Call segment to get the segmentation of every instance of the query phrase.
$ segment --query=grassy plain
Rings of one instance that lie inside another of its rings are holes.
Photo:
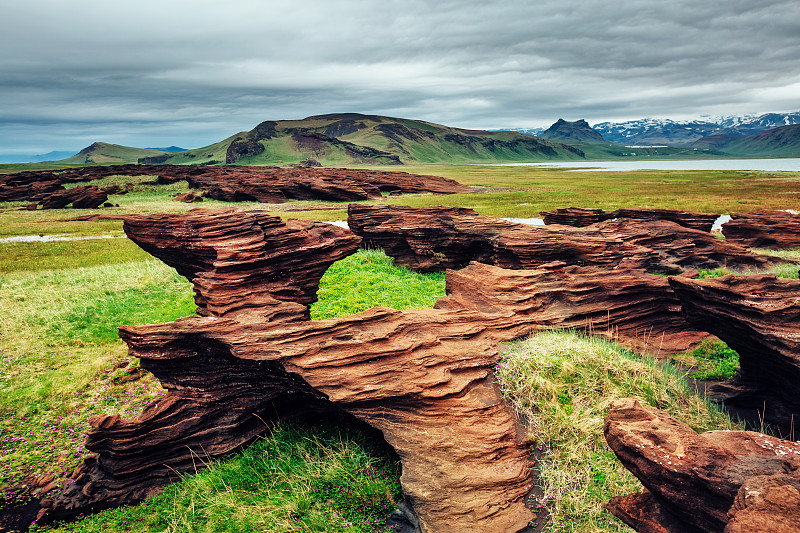
[[[0,238],[28,235],[63,235],[74,238],[106,235],[117,238],[30,243],[0,242],[0,434],[0,487],[6,500],[29,497],[29,491],[9,490],[24,484],[31,489],[45,478],[62,481],[86,453],[83,445],[90,415],[120,412],[131,417],[163,392],[157,381],[139,369],[115,334],[118,325],[166,321],[193,313],[191,285],[123,237],[120,220],[69,221],[76,216],[96,213],[114,215],[181,212],[198,207],[261,209],[286,218],[346,220],[346,203],[337,211],[286,212],[279,206],[250,203],[231,204],[208,200],[199,205],[170,202],[173,196],[188,189],[184,181],[164,187],[153,183],[153,177],[113,177],[106,184],[134,185],[128,194],[110,198],[120,206],[98,210],[24,211],[22,203],[0,203]],[[634,394],[658,406],[675,404],[675,414],[698,428],[727,427],[729,423],[683,389],[675,371],[656,367],[620,349],[563,333],[529,342],[518,359],[508,355],[498,370],[513,401],[548,421],[555,412],[552,429],[535,424],[530,427],[537,440],[550,451],[553,486],[563,483],[569,494],[551,490],[556,511],[551,530],[616,531],[622,526],[599,511],[599,501],[636,485],[619,468],[598,437],[597,426],[610,397]],[[538,217],[541,210],[572,206],[614,208],[644,206],[715,212],[797,208],[800,203],[800,175],[788,173],[734,172],[571,172],[530,167],[432,165],[401,170],[445,176],[483,189],[481,193],[449,196],[411,195],[374,201],[389,204],[472,207],[481,214],[525,218]],[[230,528],[258,527],[268,531],[357,531],[375,516],[354,520],[345,506],[314,507],[313,491],[293,501],[274,499],[275,486],[258,480],[240,481],[239,475],[253,464],[263,466],[264,448],[255,448],[214,467],[208,478],[196,477],[136,509],[115,511],[68,528],[72,530],[204,531],[238,505],[244,510]],[[407,308],[430,306],[444,291],[442,275],[421,276],[392,266],[386,256],[376,251],[364,251],[333,266],[323,279],[312,315],[316,318],[349,315],[376,304]],[[348,463],[349,491],[381,506],[395,500],[396,473],[383,455],[369,454],[370,444],[357,436],[344,435],[306,453],[334,458],[332,464]],[[378,482],[390,499],[377,499],[359,490],[368,483],[357,474],[378,465],[388,468]],[[318,472],[304,471],[291,478],[288,466],[286,483],[298,483],[289,492],[301,495],[300,486],[319,489]],[[308,439],[302,427],[288,427],[259,442],[287,438],[297,447]],[[582,383],[592,383],[605,368],[613,368],[603,396],[595,396]],[[301,508],[307,511],[294,530],[276,518]],[[566,370],[543,376],[542,361]],[[297,460],[270,452],[276,465]],[[257,492],[259,501],[243,500],[246,492]],[[292,202],[293,207],[317,202]]]

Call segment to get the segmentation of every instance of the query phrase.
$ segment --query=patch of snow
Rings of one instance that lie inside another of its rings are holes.
[[[795,215],[800,215],[800,211],[791,209],[787,209],[786,212]]]
[[[88,236],[73,236],[66,234],[57,234],[53,235],[28,235],[0,238],[0,243],[28,242],[47,242],[62,241],[85,240],[102,239],[125,238],[127,237],[124,235],[110,235]]]
[[[544,225],[543,219],[539,218],[504,218],[504,220],[514,223],[526,224],[531,225]]]
[[[347,221],[341,220],[337,220],[339,221],[328,221],[328,223],[345,229],[349,229],[349,225],[348,225]]]
[[[731,220],[731,215],[720,215],[715,221],[712,226],[711,232],[722,232],[722,225],[726,223]]]

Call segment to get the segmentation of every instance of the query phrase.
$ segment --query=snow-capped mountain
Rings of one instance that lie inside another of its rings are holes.
[[[489,130],[492,131],[508,131],[538,136],[548,128],[506,128],[502,129]]]
[[[704,116],[696,120],[685,120],[681,121],[649,118],[619,123],[607,122],[598,123],[593,126],[605,139],[620,144],[656,145],[660,144],[673,145],[689,145],[700,138],[715,134],[736,135],[748,135],[765,131],[782,126],[800,124],[800,111],[790,113],[771,113],[760,115],[747,115],[718,117]]]

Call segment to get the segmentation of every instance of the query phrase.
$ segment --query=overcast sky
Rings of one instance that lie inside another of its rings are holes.
[[[745,0],[537,0],[533,1],[353,0],[28,0],[4,1],[0,15],[0,153],[79,149],[97,140],[140,147],[176,145],[189,148],[206,145],[265,121],[336,112],[357,112],[421,119],[458,127],[479,129],[548,126],[559,118],[595,122],[655,117],[674,118],[800,110],[800,2]]]

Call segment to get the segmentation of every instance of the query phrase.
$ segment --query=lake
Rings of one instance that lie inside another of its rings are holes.
[[[514,163],[503,164],[500,166],[536,166],[550,168],[571,168],[577,171],[591,171],[595,170],[610,171],[665,170],[745,170],[768,171],[787,171],[800,172],[800,158],[778,158],[774,159],[718,159],[696,160],[627,160],[581,162]]]

